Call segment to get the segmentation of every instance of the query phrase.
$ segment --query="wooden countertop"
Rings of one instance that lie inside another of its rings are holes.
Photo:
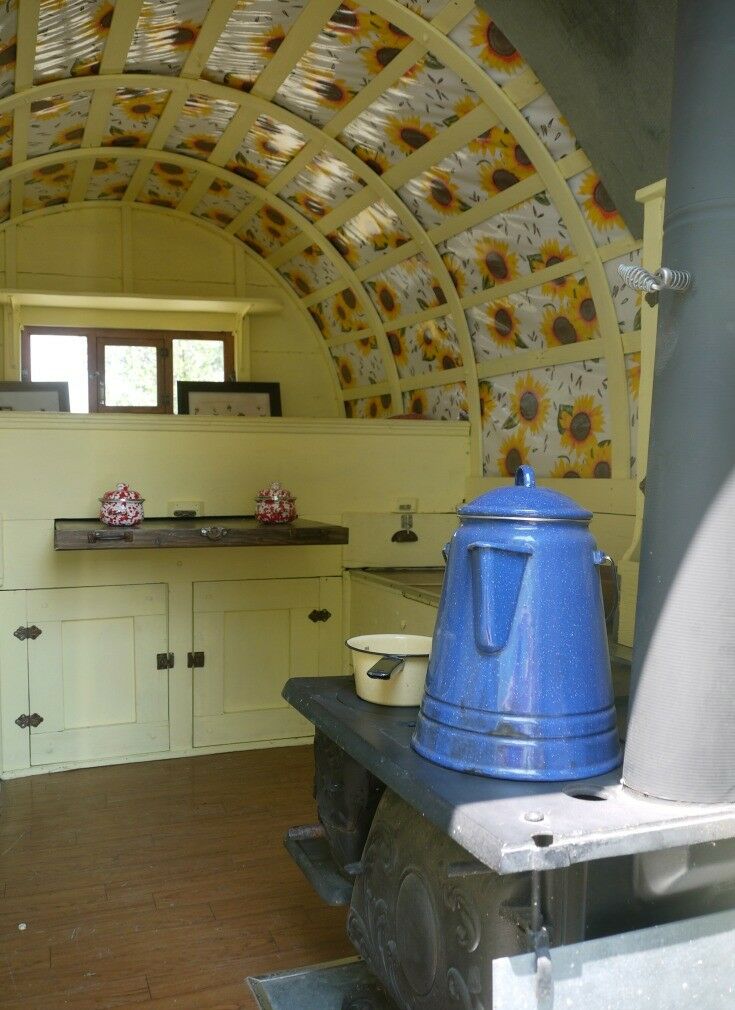
[[[109,527],[97,520],[57,518],[54,522],[54,548],[59,551],[82,550],[230,547],[336,545],[348,543],[349,528],[320,522],[300,519],[288,524],[263,525],[251,516],[220,516],[179,519],[169,517],[145,519],[138,527]]]

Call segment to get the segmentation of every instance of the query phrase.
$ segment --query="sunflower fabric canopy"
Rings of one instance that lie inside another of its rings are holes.
[[[617,263],[638,261],[639,249],[567,123],[516,48],[470,0],[376,0],[367,8],[348,0],[280,0],[5,0],[0,9],[0,222],[91,201],[133,201],[194,217],[235,237],[270,270],[330,351],[348,417],[381,417],[402,413],[472,421],[474,462],[491,476],[512,474],[520,462],[531,462],[541,475],[580,477],[633,476],[639,369],[639,302],[617,282]]]

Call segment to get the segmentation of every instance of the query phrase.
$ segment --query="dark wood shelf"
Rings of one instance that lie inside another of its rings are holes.
[[[54,520],[54,548],[60,551],[81,550],[138,549],[229,547],[339,545],[348,543],[349,531],[346,527],[299,519],[289,524],[264,525],[251,516],[179,518],[147,518],[138,527],[108,527],[97,520],[59,518]]]

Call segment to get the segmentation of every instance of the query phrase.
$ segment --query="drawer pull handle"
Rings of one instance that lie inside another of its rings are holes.
[[[101,541],[122,541],[133,542],[133,533],[129,530],[110,530],[108,531],[99,531],[89,532],[87,538],[89,543],[93,543]]]
[[[209,527],[205,527],[201,529],[201,534],[212,541],[218,541],[224,538],[229,532],[227,528],[216,526]]]

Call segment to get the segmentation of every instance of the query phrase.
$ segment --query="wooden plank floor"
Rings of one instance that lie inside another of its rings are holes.
[[[345,936],[345,910],[324,907],[284,851],[281,839],[287,826],[315,821],[312,787],[313,764],[310,748],[285,748],[67,772],[6,782],[0,785],[0,1010],[88,1010],[115,1007],[128,1010],[246,1010],[256,1006],[244,982],[245,976],[348,956],[354,953]]]

